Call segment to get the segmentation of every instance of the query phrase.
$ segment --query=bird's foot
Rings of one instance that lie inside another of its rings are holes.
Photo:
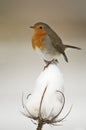
[[[47,64],[45,65],[43,70],[44,70],[51,64],[57,64],[58,62],[58,60],[57,59],[53,59],[50,61],[45,60],[43,61]]]

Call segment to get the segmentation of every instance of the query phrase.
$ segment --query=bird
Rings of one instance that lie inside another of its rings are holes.
[[[65,51],[67,48],[71,48],[81,50],[81,48],[74,46],[63,44],[63,41],[62,40],[58,35],[48,24],[42,22],[38,22],[36,23],[32,26],[29,27],[33,29],[34,29],[34,33],[32,37],[32,45],[33,49],[37,51],[38,53],[39,51],[40,56],[43,56],[41,57],[45,60],[44,61],[49,63],[50,62],[56,57],[62,54],[66,62],[68,62],[68,59],[66,54]]]

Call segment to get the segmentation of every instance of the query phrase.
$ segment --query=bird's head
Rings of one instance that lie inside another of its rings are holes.
[[[49,27],[50,28],[47,24],[40,22],[37,23],[32,26],[29,27],[34,29],[34,33],[37,35],[44,35],[48,33],[47,31]]]

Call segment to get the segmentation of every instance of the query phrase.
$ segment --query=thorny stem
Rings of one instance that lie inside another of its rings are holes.
[[[46,91],[47,87],[46,87],[43,93],[40,104],[39,111],[39,116],[38,123],[37,130],[42,130],[43,124],[44,124],[41,114],[41,109],[44,96],[44,95]]]
[[[47,87],[48,86],[46,86],[43,93],[40,104],[39,109],[39,115],[40,121],[42,119],[41,114],[41,109],[43,100]]]
[[[43,124],[43,120],[39,120],[38,123],[37,130],[42,130]]]

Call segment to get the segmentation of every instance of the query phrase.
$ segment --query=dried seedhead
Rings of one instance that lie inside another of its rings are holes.
[[[23,99],[23,95],[22,98],[22,104],[23,108],[27,111],[27,114],[23,112],[21,113],[28,118],[30,118],[33,123],[37,125],[37,130],[41,130],[43,125],[46,124],[55,125],[59,125],[59,123],[63,121],[69,114],[71,110],[72,106],[70,108],[66,115],[64,117],[60,118],[59,117],[64,107],[65,103],[65,97],[63,93],[61,91],[57,90],[56,92],[60,94],[61,94],[62,98],[63,98],[63,102],[60,110],[56,115],[52,116],[51,120],[50,118],[49,118],[51,114],[50,112],[50,114],[47,118],[43,118],[41,112],[43,100],[47,89],[47,86],[44,90],[44,91],[41,98],[39,109],[38,117],[37,117],[31,113],[30,112],[24,103]],[[29,94],[28,97],[29,99],[29,96],[32,94]]]

